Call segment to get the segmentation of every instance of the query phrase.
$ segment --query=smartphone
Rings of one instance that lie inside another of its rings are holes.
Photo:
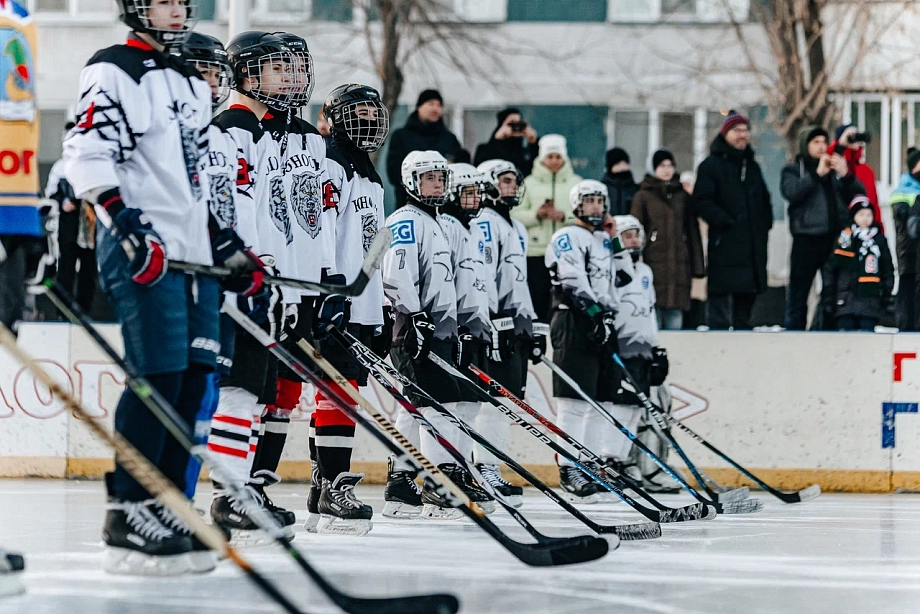
[[[512,122],[508,124],[509,128],[514,132],[521,132],[525,130],[528,126],[527,122],[523,121],[516,122]]]

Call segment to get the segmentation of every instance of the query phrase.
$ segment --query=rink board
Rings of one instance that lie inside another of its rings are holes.
[[[662,345],[669,349],[675,412],[691,428],[769,482],[782,488],[801,488],[816,482],[826,491],[885,492],[903,488],[920,490],[920,334],[758,333],[662,333]],[[41,386],[0,349],[0,477],[98,477],[112,465],[110,453]],[[109,362],[82,330],[63,324],[26,324],[19,333],[22,345],[80,398],[90,412],[110,424],[124,380],[121,371]],[[308,427],[312,404],[306,394],[294,417],[280,473],[288,479],[309,480]],[[513,427],[510,453],[551,484],[559,480],[551,452],[521,429]],[[369,482],[385,479],[385,450],[359,430],[354,455],[354,469],[366,472]],[[720,459],[682,434],[680,440],[695,463],[729,485],[746,483]],[[531,366],[527,400],[551,418],[555,416],[548,368]],[[396,405],[376,384],[364,392],[387,416],[395,417]],[[117,325],[100,327],[107,338],[120,350],[121,340]]]

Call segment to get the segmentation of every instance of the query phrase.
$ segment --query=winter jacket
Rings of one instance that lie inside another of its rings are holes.
[[[705,271],[702,243],[698,222],[689,205],[689,197],[676,177],[667,183],[651,175],[646,175],[639,187],[639,191],[633,199],[630,213],[640,221],[645,229],[647,241],[642,260],[652,269],[658,309],[672,309],[689,310],[692,279],[705,277]]]
[[[632,201],[639,189],[639,185],[635,181],[631,171],[627,170],[616,173],[606,172],[601,181],[608,187],[609,206],[610,214],[614,216],[621,215],[626,215],[630,213]]]
[[[473,164],[477,166],[486,160],[497,159],[505,160],[514,164],[524,177],[531,175],[538,153],[538,143],[530,143],[523,138],[496,139],[494,135],[498,128],[497,126],[489,141],[478,145],[475,151]]]
[[[822,293],[823,299],[833,301],[832,307],[836,316],[849,315],[881,319],[891,302],[894,279],[893,265],[887,241],[879,226],[875,225],[867,229],[851,226],[841,231],[834,253],[824,268],[822,278],[826,286]]]
[[[904,173],[901,177],[897,186],[889,198],[895,225],[895,236],[899,275],[914,275],[917,271],[917,260],[918,241],[908,236],[908,219],[911,214],[917,198],[920,194],[920,182],[908,173]]]
[[[710,294],[761,293],[767,289],[767,250],[768,234],[773,222],[770,194],[751,146],[741,151],[730,146],[720,133],[712,143],[709,156],[699,166],[692,202],[695,213],[709,224],[708,247],[708,289]]]
[[[847,148],[844,152],[843,155],[848,165],[849,173],[862,183],[865,189],[865,193],[872,206],[875,219],[878,224],[880,229],[885,232],[880,209],[876,185],[876,178],[873,169],[867,164],[862,161],[864,152],[864,148],[860,147],[856,149]],[[839,143],[836,139],[830,145],[828,149],[828,154],[833,154]]]
[[[451,163],[468,163],[470,159],[469,153],[463,149],[456,136],[449,130],[441,119],[433,123],[423,123],[419,118],[417,112],[413,112],[409,117],[404,127],[392,132],[386,163],[388,179],[395,189],[398,208],[405,204],[406,198],[401,179],[401,165],[406,156],[413,151],[435,150],[439,152]]]
[[[847,207],[855,195],[865,193],[864,187],[851,172],[841,179],[832,170],[823,177],[819,177],[816,170],[818,164],[799,154],[794,162],[787,165],[781,171],[781,194],[788,202],[788,213],[790,232],[794,235],[835,235],[846,225],[848,218]]]
[[[573,172],[570,160],[566,157],[564,166],[555,174],[550,172],[541,162],[533,165],[533,172],[524,180],[525,192],[521,203],[511,211],[512,217],[523,223],[528,232],[528,257],[543,257],[553,234],[562,227],[575,223],[576,219],[569,203],[569,193],[573,186],[583,179]],[[565,220],[557,222],[546,219],[538,219],[536,213],[546,200],[553,200],[557,209],[565,213]]]

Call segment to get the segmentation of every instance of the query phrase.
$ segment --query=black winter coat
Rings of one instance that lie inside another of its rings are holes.
[[[710,155],[699,166],[692,200],[695,213],[709,224],[708,243],[708,290],[710,294],[761,293],[767,289],[767,252],[768,234],[773,222],[770,195],[760,167],[754,158],[754,151],[749,147],[742,151],[732,148],[720,134],[711,145]]]
[[[406,195],[401,183],[401,165],[406,156],[413,151],[428,150],[438,151],[451,163],[469,163],[470,159],[469,153],[463,148],[457,138],[440,119],[436,123],[424,124],[419,118],[417,112],[413,112],[409,117],[404,127],[392,132],[386,163],[387,175],[390,183],[394,186],[398,208],[406,203]]]
[[[494,159],[506,160],[514,164],[525,178],[531,174],[538,152],[538,147],[537,143],[531,144],[522,138],[495,139],[494,132],[489,141],[478,145],[475,151],[473,164],[477,166],[483,162]]]
[[[865,186],[851,173],[840,179],[833,170],[823,177],[819,177],[816,170],[816,164],[808,164],[801,156],[797,156],[796,161],[785,166],[781,174],[781,194],[788,202],[789,227],[792,235],[836,235],[848,224],[848,205],[856,195],[866,193]],[[832,194],[832,204],[828,203],[828,196]]]
[[[606,172],[601,181],[607,186],[608,192],[608,198],[610,214],[614,216],[631,214],[632,202],[639,189],[639,185],[635,181],[631,171],[627,170],[616,173]]]
[[[822,279],[824,286],[822,290],[822,300],[825,304],[825,309],[832,309],[835,316],[845,315],[881,319],[885,316],[886,309],[891,305],[895,277],[893,263],[886,237],[880,232],[873,238],[879,249],[878,272],[881,282],[877,296],[864,296],[859,293],[859,278],[862,274],[859,269],[846,263],[842,265],[833,255],[824,266],[822,272]]]

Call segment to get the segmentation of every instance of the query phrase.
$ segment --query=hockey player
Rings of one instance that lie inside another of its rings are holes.
[[[395,367],[453,412],[463,398],[457,382],[426,357],[430,351],[448,360],[454,360],[457,341],[457,302],[450,246],[438,221],[438,210],[444,204],[449,184],[449,169],[445,158],[436,151],[414,151],[406,157],[401,166],[402,182],[408,196],[407,204],[388,217],[386,223],[394,235],[382,269],[384,292],[396,311],[391,357]],[[426,490],[421,496],[422,509],[407,491],[413,476],[405,467],[393,467],[388,476],[384,514],[391,517],[410,517],[419,515],[433,519],[457,519],[462,512],[448,507],[447,502]],[[421,452],[475,501],[487,501],[489,497],[429,434],[420,431],[416,421],[404,411],[399,411],[396,426],[413,444],[421,446]],[[431,407],[420,407],[421,412],[431,421],[436,413]],[[424,406],[424,399],[410,393],[409,399],[418,406]]]
[[[347,83],[336,88],[326,97],[322,112],[330,124],[332,143],[326,153],[326,166],[332,186],[328,191],[337,196],[332,213],[336,215],[335,230],[335,260],[337,273],[346,279],[353,279],[359,272],[366,254],[384,220],[383,192],[382,181],[368,155],[381,147],[389,131],[389,117],[378,91],[371,87]],[[310,532],[364,535],[371,529],[372,508],[356,499],[353,489],[364,476],[349,472],[356,425],[321,393],[317,393],[312,423],[311,452],[313,456],[313,479],[308,501],[309,516],[305,528]],[[375,335],[383,335],[383,284],[380,276],[375,274],[362,294],[351,299],[347,327],[348,331],[366,345],[374,346]],[[368,373],[347,350],[331,340],[320,342],[323,355],[355,386],[367,386]]]
[[[527,282],[526,255],[527,233],[522,223],[510,217],[510,210],[519,204],[524,189],[522,176],[512,163],[502,160],[489,160],[479,165],[478,170],[487,177],[487,190],[483,210],[476,223],[480,230],[484,244],[483,254],[487,278],[495,281],[490,286],[491,348],[487,372],[519,398],[523,398],[527,371],[527,359],[533,351],[545,346],[545,336],[534,337],[533,321],[535,316]],[[498,459],[478,444],[473,452],[477,468],[494,489],[517,504],[522,502],[523,489],[506,482],[501,476]],[[506,449],[510,432],[510,421],[495,408],[486,408],[478,415],[476,429],[500,449]]]
[[[119,0],[120,19],[133,30],[126,43],[98,51],[81,73],[76,125],[64,142],[65,173],[77,196],[94,204],[97,215],[97,256],[101,283],[120,321],[127,361],[156,388],[190,426],[194,422],[215,365],[219,345],[217,320],[219,287],[215,279],[168,271],[167,258],[207,265],[215,263],[243,273],[257,268],[239,237],[230,231],[222,242],[212,244],[209,234],[208,185],[200,173],[200,158],[208,154],[207,132],[211,117],[211,89],[194,68],[175,55],[195,22],[195,1]],[[188,572],[193,564],[191,533],[155,499],[118,463],[114,473],[105,476],[109,500],[103,535],[107,548],[104,568],[109,572],[166,575]],[[180,490],[184,489],[189,456],[131,390],[124,391],[115,413],[115,429],[161,470]]]
[[[233,96],[230,107],[215,119],[215,123],[233,137],[237,147],[237,169],[234,199],[234,219],[247,245],[251,245],[267,267],[277,267],[281,272],[290,269],[288,239],[292,234],[290,217],[283,184],[279,147],[261,124],[269,108],[287,109],[293,92],[292,54],[281,38],[262,32],[251,31],[239,34],[227,45],[228,59],[233,70]],[[208,449],[221,458],[224,469],[242,483],[249,479],[254,459],[262,414],[266,406],[276,401],[276,366],[265,347],[237,328],[230,374],[221,378],[218,408],[213,418]],[[239,502],[231,499],[219,483],[215,483],[211,514],[215,523],[230,531],[235,543],[241,545],[265,542],[268,538],[245,514]],[[251,317],[276,336],[281,316],[280,292],[273,287],[270,300],[265,310],[258,310]],[[254,502],[266,504],[256,484],[250,484]],[[292,514],[278,513],[277,517],[286,526],[293,524]]]
[[[620,376],[611,355],[618,350],[615,317],[617,303],[615,287],[614,253],[622,250],[609,223],[607,186],[596,180],[583,180],[570,189],[569,202],[577,221],[576,225],[560,229],[552,237],[544,260],[551,274],[553,297],[553,313],[551,328],[554,362],[573,378],[587,394],[608,409],[614,400]],[[597,450],[602,442],[599,427],[603,419],[590,405],[555,375],[553,385],[559,427],[590,449]],[[595,503],[598,498],[599,487],[567,459],[559,458],[561,487],[571,500],[583,503]],[[560,439],[558,443],[574,454],[574,450]]]

